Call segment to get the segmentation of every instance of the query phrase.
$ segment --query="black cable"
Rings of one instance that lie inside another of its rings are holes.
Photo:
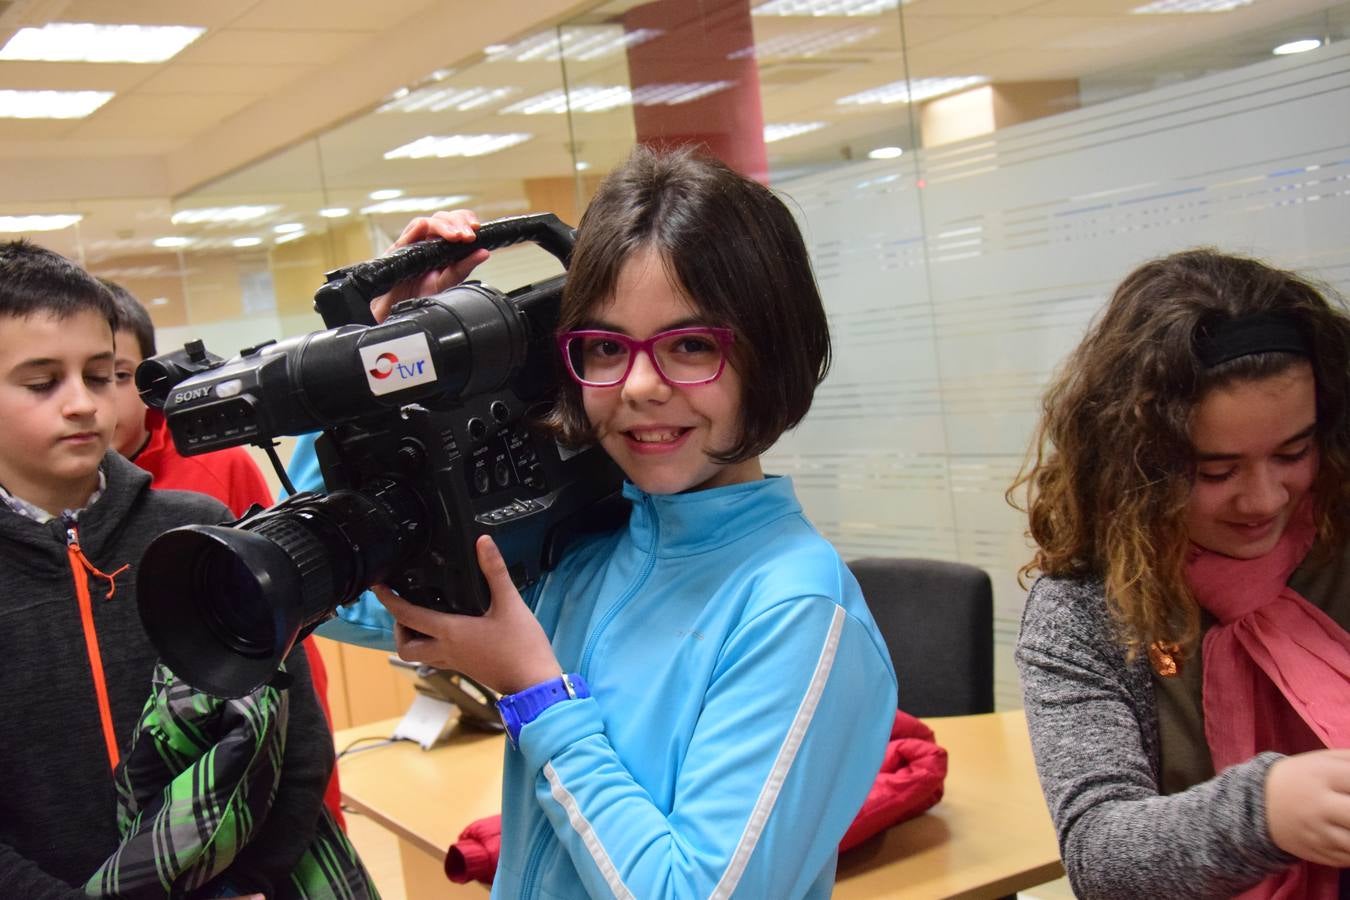
[[[265,444],[257,444],[267,455],[278,477],[280,483],[289,497],[297,492],[289,479],[287,473],[276,452],[277,441],[270,441]]]
[[[400,742],[402,738],[374,736],[368,736],[353,740],[349,744],[336,754],[336,759],[341,759],[346,755],[353,752],[363,752],[367,750],[377,749],[380,746],[385,746]],[[379,742],[374,746],[366,747],[359,751],[355,750],[356,746],[370,742]]]

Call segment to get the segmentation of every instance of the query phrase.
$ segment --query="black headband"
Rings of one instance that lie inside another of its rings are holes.
[[[1210,369],[1240,357],[1271,352],[1283,352],[1308,357],[1312,355],[1309,344],[1291,316],[1276,312],[1261,312],[1233,319],[1227,319],[1201,331],[1195,339],[1196,352],[1204,368]]]

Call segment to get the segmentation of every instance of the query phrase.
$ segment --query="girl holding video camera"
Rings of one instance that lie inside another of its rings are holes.
[[[1042,575],[1030,591],[1017,652],[1038,769],[1076,895],[1091,898],[1147,896],[1329,898],[1346,894],[1350,849],[1350,453],[1350,315],[1298,276],[1246,259],[1198,249],[1147,263],[1127,277],[1047,393],[1033,462],[1018,483],[1029,490],[1030,533],[1039,547],[1029,567]]]
[[[478,561],[492,591],[492,607],[482,618],[448,615],[409,604],[384,588],[377,592],[395,619],[400,656],[468,675],[498,691],[511,744],[506,753],[502,850],[493,896],[680,896],[827,897],[834,883],[836,848],[878,771],[895,707],[895,678],[886,648],[849,569],[804,517],[789,479],[764,476],[759,456],[805,415],[830,357],[826,319],[799,230],[786,206],[768,189],[707,158],[639,149],[603,182],[581,222],[563,299],[558,345],[566,375],[554,422],[564,443],[598,442],[624,471],[631,514],[626,526],[583,539],[522,598],[490,538],[478,541]],[[476,220],[462,211],[415,220],[398,243],[433,237],[470,240]],[[427,294],[461,279],[480,255],[414,287]]]

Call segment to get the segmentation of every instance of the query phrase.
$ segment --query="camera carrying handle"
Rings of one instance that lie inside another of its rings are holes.
[[[418,242],[399,249],[385,256],[326,272],[327,283],[315,293],[315,308],[329,329],[349,324],[375,325],[369,309],[370,300],[388,291],[399,282],[454,263],[480,248],[492,250],[532,241],[552,255],[567,269],[575,239],[575,231],[550,212],[496,219],[482,225],[474,242],[452,242],[439,238]]]

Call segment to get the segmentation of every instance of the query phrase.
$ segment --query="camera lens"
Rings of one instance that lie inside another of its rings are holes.
[[[269,655],[275,642],[275,628],[272,610],[268,606],[256,580],[240,558],[221,544],[206,544],[194,566],[192,596],[204,597],[215,593],[223,598],[222,602],[207,603],[203,609],[203,618],[207,627],[220,643],[237,653],[250,657],[265,657]]]
[[[372,584],[378,583],[422,549],[428,522],[424,505],[414,490],[386,478],[359,491],[343,490],[324,496],[300,494],[233,527],[193,525],[171,530],[152,541],[141,560],[138,588],[139,613],[150,640],[171,669],[195,688],[223,697],[241,697],[267,682],[300,636]]]

